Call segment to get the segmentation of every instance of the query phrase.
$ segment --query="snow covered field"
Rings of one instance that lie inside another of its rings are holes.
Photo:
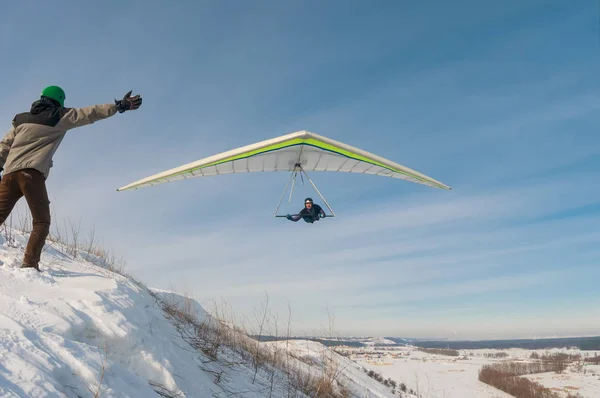
[[[308,397],[303,392],[290,386],[288,375],[277,369],[270,371],[260,368],[256,375],[252,363],[227,347],[220,347],[217,360],[203,352],[193,348],[163,311],[158,299],[183,302],[183,298],[175,293],[149,290],[131,279],[108,271],[102,267],[80,260],[72,260],[62,251],[53,246],[47,247],[42,257],[41,274],[32,269],[18,269],[27,237],[17,234],[8,242],[5,235],[0,235],[0,397],[94,397],[97,392],[99,397],[241,397]],[[314,342],[294,342],[293,346],[302,345],[306,355],[327,356],[344,365],[339,378],[347,381],[354,397],[388,398],[392,396],[388,389],[358,371],[355,364]],[[209,316],[197,302],[193,301],[188,310],[199,320]],[[313,363],[310,367],[311,374],[318,376],[323,369]],[[299,366],[306,363],[292,358]]]
[[[404,382],[407,387],[428,398],[510,398],[511,396],[478,380],[478,372],[483,365],[506,361],[529,361],[533,352],[543,355],[549,353],[561,352],[593,356],[600,351],[559,350],[555,349],[545,350],[508,349],[504,350],[483,349],[479,350],[460,350],[460,357],[430,354],[419,351],[414,347],[398,347],[392,351],[388,350],[366,356],[358,356],[354,359],[358,364],[379,373],[385,378],[392,378],[399,383]],[[582,364],[580,368],[571,365],[562,375],[551,372],[524,376],[543,385],[564,396],[577,393],[586,398],[600,398],[600,365]],[[509,355],[502,358],[490,358],[485,354],[496,354],[502,352]],[[398,358],[393,358],[391,353],[397,354]]]

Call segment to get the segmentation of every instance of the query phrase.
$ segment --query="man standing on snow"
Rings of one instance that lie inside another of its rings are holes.
[[[25,251],[22,268],[36,268],[39,272],[39,263],[43,247],[50,228],[50,204],[45,183],[53,163],[52,158],[68,130],[87,125],[125,111],[138,109],[142,103],[142,98],[138,95],[131,97],[131,90],[120,100],[115,100],[115,104],[109,103],[80,108],[64,108],[66,94],[59,86],[49,86],[42,91],[40,99],[33,103],[29,112],[17,114],[12,121],[12,127],[0,142],[0,172],[5,171],[0,178],[0,226],[4,223],[18,201],[24,196],[33,217],[33,228]]]

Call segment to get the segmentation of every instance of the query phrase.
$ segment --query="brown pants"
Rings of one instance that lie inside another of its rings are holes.
[[[44,177],[42,173],[34,169],[25,169],[3,175],[0,182],[0,225],[4,223],[18,201],[24,196],[27,202],[33,218],[33,229],[26,248],[23,263],[23,267],[33,267],[38,268],[42,250],[50,228],[50,212],[49,201]]]

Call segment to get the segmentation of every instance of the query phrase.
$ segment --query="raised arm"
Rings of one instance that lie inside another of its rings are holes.
[[[141,95],[131,96],[132,91],[130,91],[120,100],[115,100],[115,104],[102,104],[79,108],[64,108],[64,113],[59,123],[60,127],[67,130],[83,126],[94,123],[100,120],[105,119],[114,115],[118,112],[122,113],[129,110],[136,110],[141,106],[142,102]]]
[[[110,104],[106,104],[94,105],[81,108],[65,108],[63,116],[57,127],[67,130],[91,124],[103,119],[113,116],[117,113],[117,105],[108,103]]]

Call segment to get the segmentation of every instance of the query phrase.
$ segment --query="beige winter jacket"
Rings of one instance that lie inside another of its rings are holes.
[[[5,135],[0,142],[0,167],[4,168],[4,174],[28,168],[32,168],[39,171],[47,178],[53,163],[53,156],[68,130],[87,125],[112,116],[118,112],[115,104],[103,104],[80,108],[68,108],[58,107],[46,99],[41,99],[33,103],[31,111],[16,115],[12,123],[12,128]]]

